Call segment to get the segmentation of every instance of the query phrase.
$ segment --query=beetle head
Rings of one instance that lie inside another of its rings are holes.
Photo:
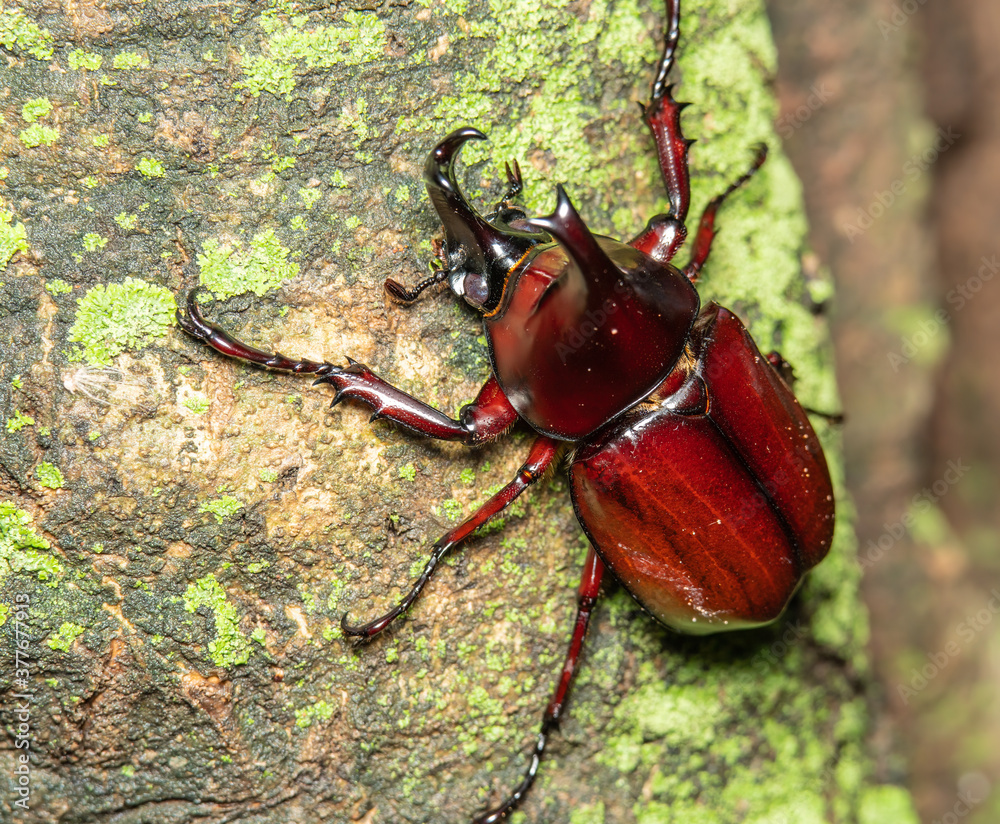
[[[427,159],[424,176],[429,195],[443,223],[445,235],[445,249],[450,289],[485,314],[493,311],[499,304],[507,277],[515,266],[534,246],[550,240],[547,234],[527,225],[523,211],[502,203],[488,219],[477,212],[463,196],[455,175],[454,162],[463,144],[471,139],[484,140],[486,136],[475,129],[467,127],[453,132],[437,145]]]

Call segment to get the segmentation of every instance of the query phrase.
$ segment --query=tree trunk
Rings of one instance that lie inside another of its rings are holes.
[[[437,220],[423,193],[421,165],[434,141],[458,125],[475,125],[491,137],[462,153],[467,192],[488,207],[504,190],[503,161],[517,159],[525,172],[527,208],[548,213],[561,181],[594,231],[628,237],[666,203],[650,141],[639,117],[660,45],[663,10],[657,3],[356,3],[349,12],[326,2],[123,2],[7,5],[0,12],[4,81],[0,229],[3,444],[0,454],[0,573],[3,577],[4,721],[0,805],[20,821],[462,822],[517,784],[565,650],[585,543],[559,472],[515,505],[504,523],[455,552],[399,627],[359,650],[339,637],[340,616],[372,617],[396,602],[413,580],[435,539],[513,475],[528,450],[528,431],[476,451],[421,440],[345,404],[329,410],[329,390],[228,360],[187,338],[172,321],[173,300],[201,281],[219,301],[203,300],[212,319],[262,348],[338,362],[349,354],[416,396],[452,413],[474,396],[490,370],[477,316],[444,294],[427,294],[410,309],[387,303],[381,285],[388,275],[411,285],[426,276]],[[848,506],[842,502],[835,546],[781,622],[766,630],[711,639],[678,638],[655,624],[615,585],[605,587],[568,711],[522,813],[532,822],[907,822],[908,798],[869,781],[863,614]],[[693,138],[694,213],[747,167],[754,143],[768,141],[773,152],[762,172],[723,209],[720,235],[699,290],[741,314],[764,352],[776,347],[797,367],[797,392],[807,407],[837,409],[825,323],[809,311],[829,285],[803,273],[804,231],[799,188],[772,129],[774,47],[758,0],[685,4],[679,75],[686,133]],[[838,486],[837,430],[817,420]],[[18,806],[18,756],[28,754],[30,796]]]

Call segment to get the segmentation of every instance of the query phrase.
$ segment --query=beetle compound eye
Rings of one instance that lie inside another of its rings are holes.
[[[464,296],[467,302],[477,308],[483,306],[489,298],[489,290],[487,280],[483,275],[476,273],[467,273],[464,279]]]

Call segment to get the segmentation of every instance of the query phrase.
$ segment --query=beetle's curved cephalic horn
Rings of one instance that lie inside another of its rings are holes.
[[[622,274],[601,247],[571,202],[561,183],[557,188],[557,203],[555,211],[549,216],[530,218],[526,220],[529,225],[550,234],[566,252],[590,282],[600,281],[605,276],[612,279],[606,282],[608,286]]]
[[[454,162],[462,146],[469,140],[486,140],[485,135],[474,128],[466,127],[452,132],[433,149],[425,164],[424,176],[429,196],[442,221],[445,233],[447,262],[453,290],[488,312],[499,303],[505,279],[513,267],[537,244],[549,239],[540,233],[518,231],[492,224],[472,207],[464,197],[455,175]],[[461,284],[467,274],[478,275],[486,289],[485,300],[478,300],[462,289]]]

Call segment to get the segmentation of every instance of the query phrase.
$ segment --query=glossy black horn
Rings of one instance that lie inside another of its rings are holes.
[[[452,132],[432,150],[425,165],[424,176],[429,196],[443,223],[448,267],[453,272],[464,271],[482,276],[488,285],[488,297],[482,305],[482,310],[491,311],[499,302],[507,275],[532,247],[549,239],[543,234],[513,230],[490,223],[469,204],[462,193],[455,175],[454,162],[462,146],[469,140],[484,140],[486,136],[474,128],[466,127]]]

